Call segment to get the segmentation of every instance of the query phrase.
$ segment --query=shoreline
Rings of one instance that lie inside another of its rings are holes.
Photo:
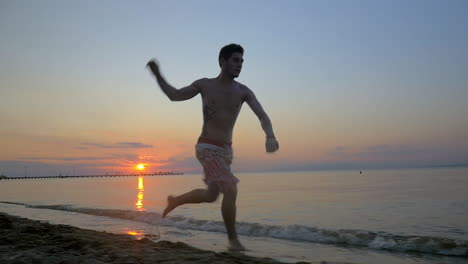
[[[259,263],[272,264],[285,263],[268,258],[260,258],[248,256],[240,253],[222,252],[218,253],[213,251],[199,249],[181,242],[160,241],[154,242],[146,238],[138,240],[127,234],[115,234],[79,228],[67,225],[56,225],[45,222],[9,215],[0,211],[0,262],[5,264],[40,263],[60,263],[64,264],[85,263],[95,264],[108,263],[170,263],[246,263],[250,264]],[[308,262],[296,262],[300,263],[310,263]]]

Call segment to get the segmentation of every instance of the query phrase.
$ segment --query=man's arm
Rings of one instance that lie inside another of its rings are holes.
[[[246,87],[246,101],[249,106],[257,116],[259,118],[262,127],[266,135],[266,144],[265,144],[267,152],[274,152],[279,149],[279,145],[274,134],[272,124],[268,116],[254,94],[250,89]]]
[[[177,89],[171,86],[160,73],[159,66],[155,60],[151,60],[146,64],[150,69],[156,78],[159,85],[162,90],[168,97],[172,101],[181,101],[190,99],[197,95],[201,91],[197,81],[186,87],[179,89]]]

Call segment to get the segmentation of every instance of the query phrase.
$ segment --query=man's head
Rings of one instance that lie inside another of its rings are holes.
[[[243,56],[244,50],[241,45],[235,44],[230,44],[223,47],[220,51],[218,59],[222,71],[230,75],[234,78],[238,77],[242,68],[243,60]]]

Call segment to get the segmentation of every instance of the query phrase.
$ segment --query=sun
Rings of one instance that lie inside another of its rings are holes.
[[[145,169],[145,165],[140,163],[141,164],[136,165],[136,168],[139,170],[144,170]]]

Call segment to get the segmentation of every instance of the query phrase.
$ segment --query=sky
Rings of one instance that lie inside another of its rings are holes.
[[[237,81],[247,85],[256,95],[272,121],[281,150],[271,155],[265,152],[265,135],[256,116],[245,103],[233,132],[234,171],[285,171],[292,170],[389,168],[468,164],[468,2],[463,0],[439,1],[422,0],[290,1],[269,0],[239,1],[180,0],[176,1],[66,1],[0,0],[0,173],[9,176],[72,175],[133,172],[138,163],[146,164],[147,172],[160,171],[201,172],[201,167],[194,156],[194,146],[203,126],[200,95],[188,101],[172,102],[164,95],[145,65],[152,58],[159,60],[162,73],[173,86],[181,88],[201,78],[219,75],[218,54],[221,47],[230,43],[240,43],[245,49],[243,70]]]

